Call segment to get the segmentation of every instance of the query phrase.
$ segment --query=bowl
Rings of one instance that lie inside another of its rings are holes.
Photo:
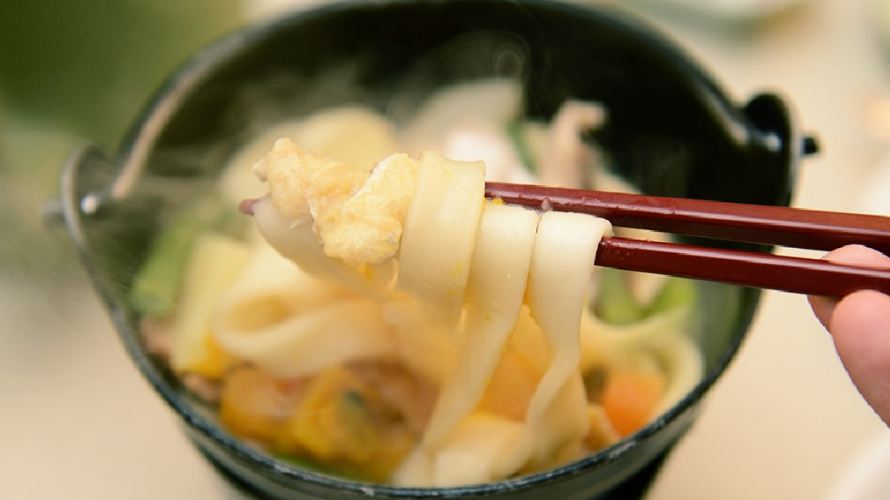
[[[646,194],[777,205],[789,205],[799,160],[817,149],[813,140],[801,134],[785,99],[766,92],[737,103],[682,48],[626,12],[603,6],[584,7],[539,0],[379,0],[336,3],[239,30],[194,55],[171,76],[149,102],[115,155],[88,144],[72,153],[61,180],[61,204],[68,231],[132,361],[181,423],[185,434],[225,478],[251,496],[264,499],[318,499],[557,498],[568,500],[642,497],[671,450],[693,424],[705,396],[735,355],[755,313],[760,291],[712,283],[698,282],[701,317],[694,333],[704,357],[704,377],[681,401],[637,433],[613,446],[557,468],[494,483],[448,488],[401,488],[357,482],[316,473],[282,462],[239,441],[224,430],[213,414],[197,404],[163,362],[150,354],[137,331],[138,318],[125,299],[147,248],[171,218],[199,193],[208,190],[240,140],[268,124],[341,103],[361,102],[394,116],[436,89],[455,82],[498,76],[522,79],[525,114],[547,120],[567,98],[598,101],[610,117],[592,136],[617,174]],[[700,244],[759,250],[768,248],[743,244],[694,240]]]

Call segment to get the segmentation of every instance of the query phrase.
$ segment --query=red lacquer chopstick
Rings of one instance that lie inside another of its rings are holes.
[[[595,263],[599,266],[713,281],[744,286],[778,290],[802,294],[841,297],[858,290],[875,290],[890,294],[890,269],[882,270],[861,268],[837,264],[822,260],[784,256],[762,253],[716,249],[697,246],[637,240],[614,237],[604,239],[600,244]]]
[[[487,183],[485,196],[502,199],[505,203],[550,210],[581,212],[605,218],[615,226],[647,229],[668,233],[818,250],[829,250],[849,244],[862,244],[890,255],[890,217],[698,200],[501,183]],[[868,289],[890,293],[890,269],[869,269],[804,258],[612,237],[603,240],[597,253],[596,264],[607,267],[669,275],[805,294],[840,297],[857,290]]]
[[[890,256],[890,217],[799,209],[784,207],[752,205],[680,198],[675,198],[538,186],[500,183],[486,183],[486,196],[501,198],[506,203],[539,208],[546,204],[553,210],[586,213],[607,219],[615,226],[646,229],[668,233],[817,250],[830,250],[854,243],[866,245]]]

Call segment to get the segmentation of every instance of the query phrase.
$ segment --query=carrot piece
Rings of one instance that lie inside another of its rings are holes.
[[[602,406],[612,425],[621,437],[625,437],[637,431],[647,424],[652,417],[664,390],[666,383],[663,375],[649,371],[617,371],[610,374],[606,383],[602,397]]]
[[[227,377],[221,396],[220,407],[220,418],[228,430],[239,437],[264,442],[272,439],[291,410],[297,393],[294,385],[276,379],[261,370],[254,368],[241,368]]]
[[[507,417],[521,422],[527,413],[527,409],[541,375],[537,372],[528,359],[514,350],[507,350],[502,357],[490,380],[486,389],[478,405],[479,409]]]

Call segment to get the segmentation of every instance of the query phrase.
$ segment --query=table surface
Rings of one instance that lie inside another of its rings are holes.
[[[46,277],[27,281],[0,278],[0,499],[151,499],[240,498],[224,486],[184,439],[170,412],[130,365],[96,298],[82,287],[59,289]],[[768,292],[742,351],[707,399],[699,421],[670,458],[649,496],[650,500],[685,499],[825,499],[840,475],[862,445],[886,430],[853,387],[838,360],[830,337],[811,315],[804,297]],[[762,90],[773,90],[791,98],[804,129],[817,132],[824,151],[801,167],[797,206],[848,211],[862,208],[864,193],[877,191],[872,185],[887,149],[866,127],[866,110],[875,98],[890,94],[889,53],[879,43],[874,21],[874,3],[844,0],[813,0],[751,26],[682,15],[657,5],[661,0],[632,4],[640,8],[711,70],[738,100]]]

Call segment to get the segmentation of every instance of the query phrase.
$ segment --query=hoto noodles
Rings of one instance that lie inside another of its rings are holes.
[[[552,467],[613,444],[636,431],[678,401],[700,378],[700,354],[686,333],[691,327],[692,288],[687,282],[593,268],[598,242],[613,231],[608,221],[584,214],[537,211],[484,199],[485,179],[533,182],[532,166],[546,183],[627,188],[599,166],[578,134],[605,119],[597,105],[567,102],[550,126],[518,118],[518,85],[494,79],[450,88],[435,97],[401,130],[369,108],[343,106],[271,128],[236,156],[221,183],[222,203],[234,206],[239,198],[249,197],[255,226],[233,231],[211,216],[192,240],[175,309],[146,311],[145,332],[188,386],[218,408],[221,421],[231,433],[280,457],[308,467],[361,480],[413,486],[445,486],[489,482]],[[133,303],[145,302],[150,277],[137,276]],[[466,114],[455,113],[485,96],[501,99]]]

